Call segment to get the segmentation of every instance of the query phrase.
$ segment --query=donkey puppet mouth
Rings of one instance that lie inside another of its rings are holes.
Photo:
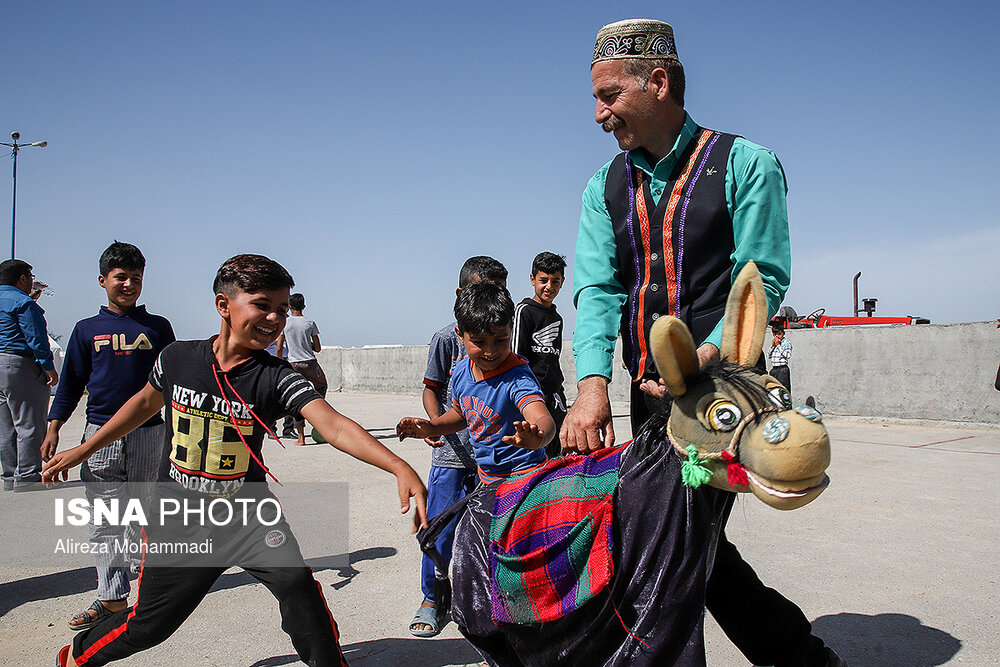
[[[824,473],[819,476],[806,480],[801,481],[809,485],[802,488],[779,489],[772,485],[776,483],[755,475],[747,468],[747,476],[752,483],[767,494],[779,498],[801,498],[820,491],[830,484],[830,478]],[[809,483],[821,477],[817,483],[813,484]],[[788,485],[788,483],[783,483],[783,485]]]

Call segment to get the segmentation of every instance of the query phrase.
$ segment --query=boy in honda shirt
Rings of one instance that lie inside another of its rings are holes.
[[[160,466],[158,496],[173,499],[269,499],[269,493],[242,490],[265,487],[266,476],[272,476],[261,459],[261,446],[269,425],[282,413],[301,414],[335,448],[396,475],[402,512],[408,511],[411,497],[416,498],[416,521],[426,523],[426,489],[412,468],[353,421],[335,411],[297,371],[264,350],[283,331],[293,279],[280,264],[260,255],[238,255],[224,262],[214,281],[216,307],[222,319],[220,334],[207,340],[176,342],[165,349],[154,366],[147,384],[83,445],[55,455],[43,469],[43,480],[51,483],[102,447],[133,430],[166,405],[166,439]],[[173,536],[181,532],[187,541],[215,535],[214,566],[184,567],[172,556],[158,556],[155,565],[142,564],[136,605],[109,616],[76,637],[74,643],[58,652],[58,665],[102,665],[152,647],[168,638],[191,614],[229,564],[239,566],[266,585],[279,602],[282,623],[302,661],[314,666],[344,665],[337,626],[283,516],[274,525],[254,524],[221,530],[209,525],[168,525]],[[280,547],[284,567],[267,560]],[[155,539],[158,527],[151,521],[149,540]]]
[[[565,396],[563,392],[563,374],[559,363],[563,333],[563,320],[556,310],[554,300],[563,285],[566,263],[562,256],[547,251],[538,254],[533,260],[530,278],[534,293],[534,297],[523,299],[515,308],[511,347],[513,352],[528,361],[530,367],[544,393],[546,406],[556,424],[556,434],[546,448],[546,454],[550,459],[559,456],[561,451],[558,433],[567,410]]]

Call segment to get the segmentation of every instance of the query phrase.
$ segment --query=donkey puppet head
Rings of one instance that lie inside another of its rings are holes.
[[[683,481],[693,487],[705,483],[727,491],[751,493],[777,509],[796,509],[814,500],[830,483],[825,471],[830,461],[829,437],[819,412],[805,405],[792,408],[789,393],[776,379],[752,367],[761,353],[767,322],[767,302],[762,280],[755,264],[749,261],[741,270],[730,291],[724,316],[721,361],[700,370],[694,341],[685,323],[671,316],[660,317],[651,328],[650,341],[654,360],[673,402],[665,426],[666,435],[683,458]]]

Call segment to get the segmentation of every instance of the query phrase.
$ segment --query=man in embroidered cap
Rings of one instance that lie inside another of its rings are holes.
[[[634,434],[658,406],[663,392],[648,346],[649,327],[662,314],[672,314],[686,323],[694,335],[701,365],[718,360],[724,308],[733,279],[748,260],[756,262],[764,281],[770,318],[779,307],[791,279],[785,173],[773,152],[737,136],[701,128],[684,109],[685,78],[669,23],[635,18],[610,24],[599,30],[591,67],[596,122],[616,139],[623,152],[599,169],[584,191],[574,270],[574,300],[578,311],[573,342],[579,393],[559,433],[564,447],[588,452],[615,442],[608,393],[616,337],[621,333],[624,363],[632,378],[630,413]],[[722,532],[720,536],[714,569],[708,584],[706,605],[730,638],[753,663],[775,665],[840,665],[840,659],[812,634],[809,622],[795,605],[762,583]]]

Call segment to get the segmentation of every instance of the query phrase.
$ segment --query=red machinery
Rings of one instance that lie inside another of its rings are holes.
[[[783,306],[771,321],[772,326],[778,325],[786,329],[821,328],[832,326],[876,325],[903,324],[907,325],[918,324],[930,324],[929,319],[911,316],[901,317],[845,316],[826,316],[823,308],[818,309],[803,317],[799,317],[791,307]]]
[[[854,316],[826,316],[824,308],[816,309],[804,317],[799,317],[793,308],[789,306],[783,306],[779,308],[778,312],[770,322],[771,326],[781,326],[786,329],[817,328],[824,328],[830,326],[879,325],[903,324],[907,325],[918,324],[930,324],[930,319],[910,316],[902,317],[873,317],[878,299],[874,298],[866,298],[862,300],[862,307],[858,308],[858,281],[863,273],[859,272],[853,277],[854,293]],[[865,312],[866,316],[860,316],[859,312]]]

